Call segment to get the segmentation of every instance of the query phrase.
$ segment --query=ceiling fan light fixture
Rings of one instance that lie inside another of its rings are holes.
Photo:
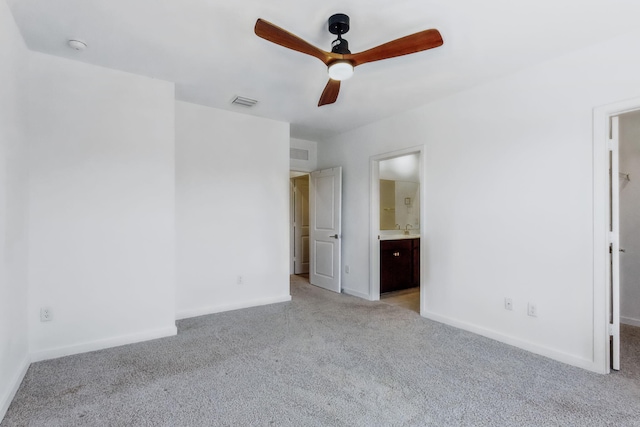
[[[351,78],[354,72],[354,68],[352,64],[346,61],[337,61],[328,66],[328,73],[330,78],[334,80],[340,81],[345,80]]]

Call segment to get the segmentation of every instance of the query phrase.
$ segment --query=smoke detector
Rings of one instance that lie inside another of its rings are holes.
[[[74,39],[70,39],[68,42],[69,47],[77,51],[82,51],[86,49],[87,45],[85,42],[78,40]]]

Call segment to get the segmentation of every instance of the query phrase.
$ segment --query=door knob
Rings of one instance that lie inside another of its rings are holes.
[[[328,236],[335,239],[338,239],[338,234],[334,234],[336,235]]]

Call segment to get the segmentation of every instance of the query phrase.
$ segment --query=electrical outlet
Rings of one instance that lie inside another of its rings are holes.
[[[244,283],[244,279],[242,275],[238,275],[237,278],[237,283],[238,285],[242,285]]]
[[[508,310],[512,311],[513,309],[513,302],[512,298],[505,298],[504,301],[504,306],[506,310]]]
[[[349,274],[350,272],[350,267],[349,265],[345,265],[345,273]]]
[[[40,318],[41,322],[51,321],[52,319],[52,311],[50,307],[42,307],[40,310]]]
[[[536,304],[532,303],[528,303],[528,310],[527,314],[532,317],[537,317],[537,308]]]

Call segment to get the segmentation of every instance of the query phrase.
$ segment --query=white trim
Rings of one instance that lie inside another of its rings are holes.
[[[177,335],[177,330],[176,326],[171,326],[165,328],[148,331],[98,340],[62,347],[34,352],[30,354],[31,362],[36,362],[66,356],[94,351],[114,347],[167,337]]]
[[[640,319],[631,318],[629,317],[625,317],[621,316],[620,319],[620,323],[633,326],[640,327]]]
[[[426,255],[425,226],[426,222],[426,187],[425,182],[426,172],[426,149],[425,145],[421,145],[376,155],[370,156],[370,264],[370,272],[369,295],[365,298],[372,301],[378,301],[380,298],[380,267],[379,262],[380,256],[379,249],[380,207],[379,193],[380,193],[379,180],[379,163],[380,161],[417,153],[419,154],[420,203],[420,267],[421,271],[420,278],[420,308],[424,307],[423,293],[423,277]]]
[[[595,108],[593,112],[593,304],[593,364],[598,367],[597,372],[610,373],[609,334],[608,330],[609,320],[609,263],[608,237],[609,229],[609,161],[608,146],[610,117],[640,109],[640,98],[634,98]]]
[[[609,334],[611,342],[611,368],[615,370],[620,370],[620,254],[619,250],[620,230],[619,224],[620,194],[618,186],[619,166],[619,117],[615,116],[610,118],[611,124],[611,133],[608,145],[610,152],[610,168],[611,170],[609,179],[611,215],[610,220],[611,224],[610,233],[610,263],[611,304],[609,305],[611,308],[611,329]],[[615,191],[610,190],[615,187]]]
[[[284,295],[286,296],[273,297],[244,301],[236,303],[226,304],[219,305],[181,311],[177,315],[176,320],[177,320],[200,316],[241,309],[283,302],[291,301],[291,295]]]
[[[368,300],[371,300],[369,294],[355,290],[354,290],[347,288],[342,288],[342,293],[360,298]]]
[[[425,311],[421,311],[421,316],[434,321],[445,324],[477,334],[539,355],[574,366],[598,373],[602,373],[600,365],[591,360],[578,357],[524,340],[489,329],[477,326],[473,324],[460,321]]]
[[[0,399],[0,422],[2,421],[10,405],[14,398],[16,393],[20,386],[25,376],[30,365],[30,360],[28,356],[23,359],[23,360],[10,382],[10,387],[6,390],[4,395]]]

